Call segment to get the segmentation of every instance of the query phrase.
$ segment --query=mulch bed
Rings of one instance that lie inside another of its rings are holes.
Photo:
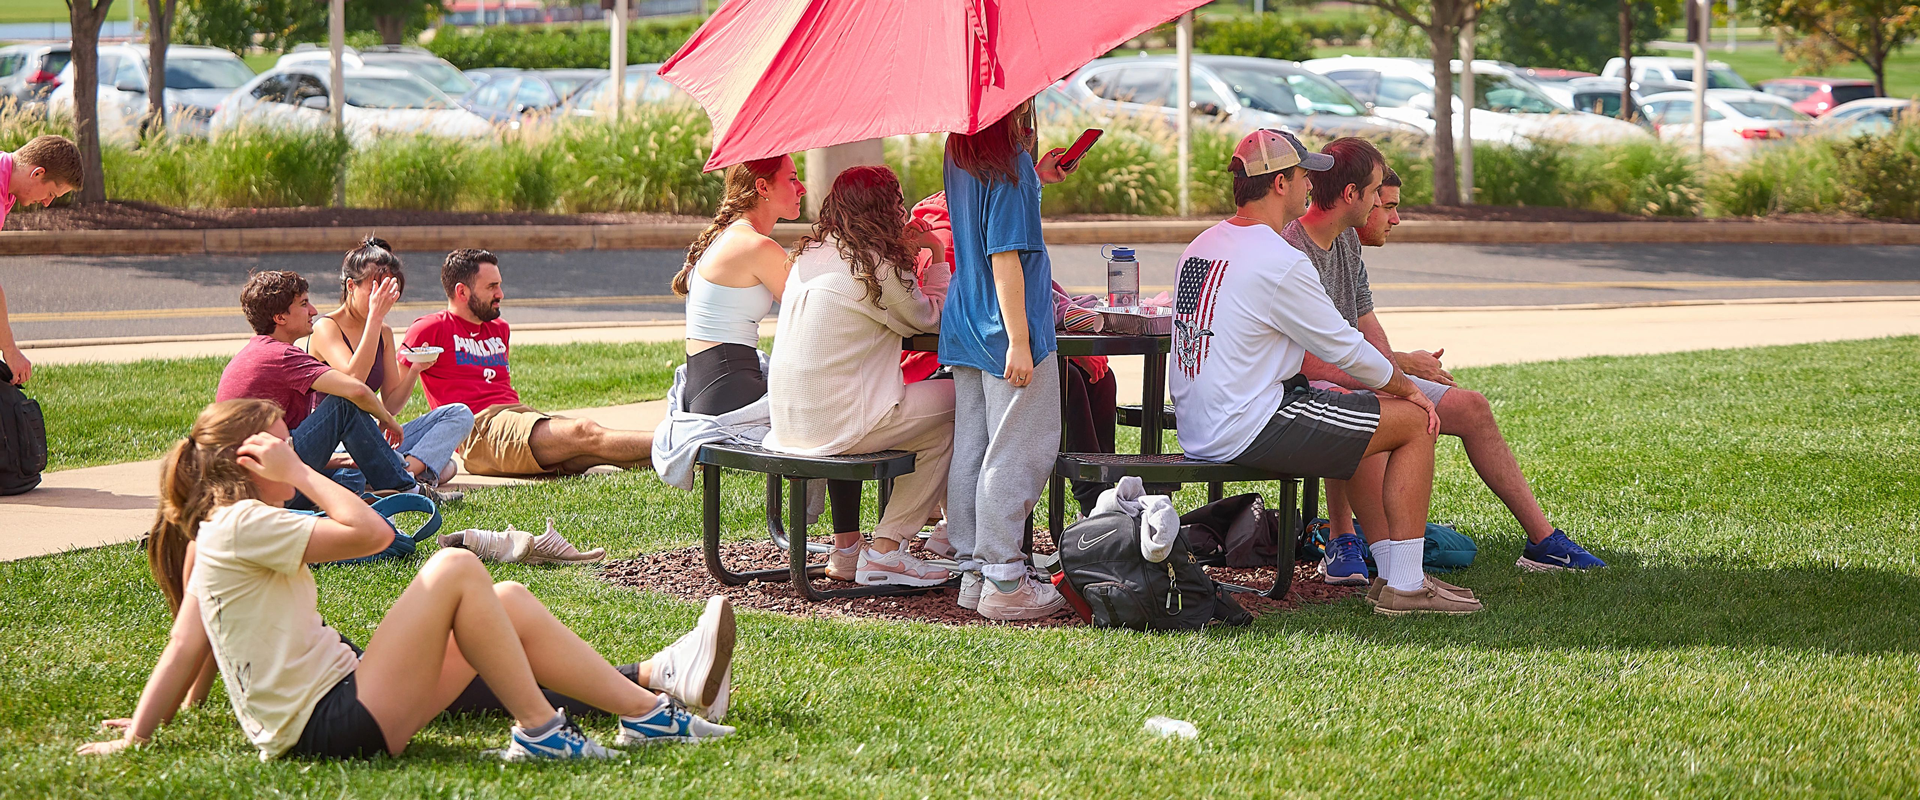
[[[829,618],[859,618],[923,622],[955,626],[993,624],[1027,628],[1065,627],[1084,624],[1068,610],[1046,619],[1016,622],[996,622],[957,606],[957,588],[944,588],[913,596],[833,599],[814,603],[802,599],[787,582],[753,582],[743,586],[724,586],[707,572],[701,547],[692,547],[608,562],[602,570],[603,578],[616,585],[665,593],[696,602],[717,594],[726,595],[738,606],[802,617]],[[1364,592],[1362,588],[1329,586],[1317,580],[1312,563],[1296,565],[1292,588],[1282,601],[1256,595],[1238,594],[1235,598],[1255,616],[1297,608],[1304,603],[1330,603]],[[788,555],[765,539],[723,543],[720,556],[728,568],[736,572],[785,565]],[[1263,589],[1272,586],[1273,569],[1206,568],[1213,579]],[[1045,553],[1052,552],[1051,537],[1044,531],[1036,531],[1035,551]],[[818,589],[845,588],[848,584],[820,579],[814,582]],[[917,542],[911,546],[917,556],[930,557]],[[814,541],[827,542],[831,537],[814,537]]]

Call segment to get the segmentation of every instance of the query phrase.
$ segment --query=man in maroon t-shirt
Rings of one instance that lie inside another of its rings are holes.
[[[325,473],[336,448],[343,444],[371,490],[415,490],[417,481],[391,443],[401,441],[401,427],[374,392],[362,382],[323,363],[293,344],[311,333],[317,311],[308,300],[308,282],[295,272],[265,271],[252,275],[242,292],[242,309],[257,335],[231,360],[221,375],[215,401],[250,397],[272,401],[283,409],[293,447],[307,465]]]
[[[589,420],[552,416],[522,404],[511,382],[509,367],[510,325],[499,318],[504,293],[497,258],[487,250],[461,249],[449,254],[440,274],[448,302],[447,310],[416,319],[403,338],[407,348],[430,346],[442,348],[442,356],[419,375],[431,407],[458,402],[476,410],[474,429],[462,445],[465,471],[477,475],[516,476],[551,473],[577,474],[599,464],[630,468],[650,464],[652,432],[608,429]]]

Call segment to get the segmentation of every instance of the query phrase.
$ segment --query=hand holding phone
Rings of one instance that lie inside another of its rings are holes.
[[[1078,162],[1084,155],[1103,134],[1104,130],[1090,128],[1083,132],[1069,149],[1059,158],[1058,165],[1062,171],[1071,171],[1077,167]]]

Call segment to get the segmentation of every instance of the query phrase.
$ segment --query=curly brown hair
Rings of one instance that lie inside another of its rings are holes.
[[[288,313],[295,300],[309,293],[309,283],[295,271],[262,271],[252,274],[243,289],[241,299],[243,313],[256,334],[271,335],[275,329],[274,316]]]
[[[807,250],[825,243],[830,237],[835,241],[853,276],[866,286],[866,299],[877,304],[883,292],[883,271],[889,271],[907,287],[912,287],[917,248],[911,240],[907,226],[909,220],[898,178],[889,168],[882,166],[856,166],[842,172],[821,204],[813,230],[797,242],[789,257],[789,265]]]

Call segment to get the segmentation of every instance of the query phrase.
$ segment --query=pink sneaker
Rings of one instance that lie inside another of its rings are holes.
[[[1067,602],[1053,586],[1037,582],[1029,575],[1022,577],[1020,584],[1013,592],[1004,592],[991,580],[982,580],[980,599],[976,610],[985,618],[999,620],[1019,620],[1038,619],[1050,616],[1066,606]]]
[[[830,552],[825,573],[829,579],[848,582],[855,582],[858,567],[867,548],[864,543],[849,551],[843,551],[837,548]]]
[[[871,548],[866,549],[860,557],[857,570],[856,582],[863,585],[900,585],[920,587],[930,587],[945,583],[951,579],[951,573],[947,570],[931,566],[907,553],[906,548],[902,547],[891,552],[881,553]]]

